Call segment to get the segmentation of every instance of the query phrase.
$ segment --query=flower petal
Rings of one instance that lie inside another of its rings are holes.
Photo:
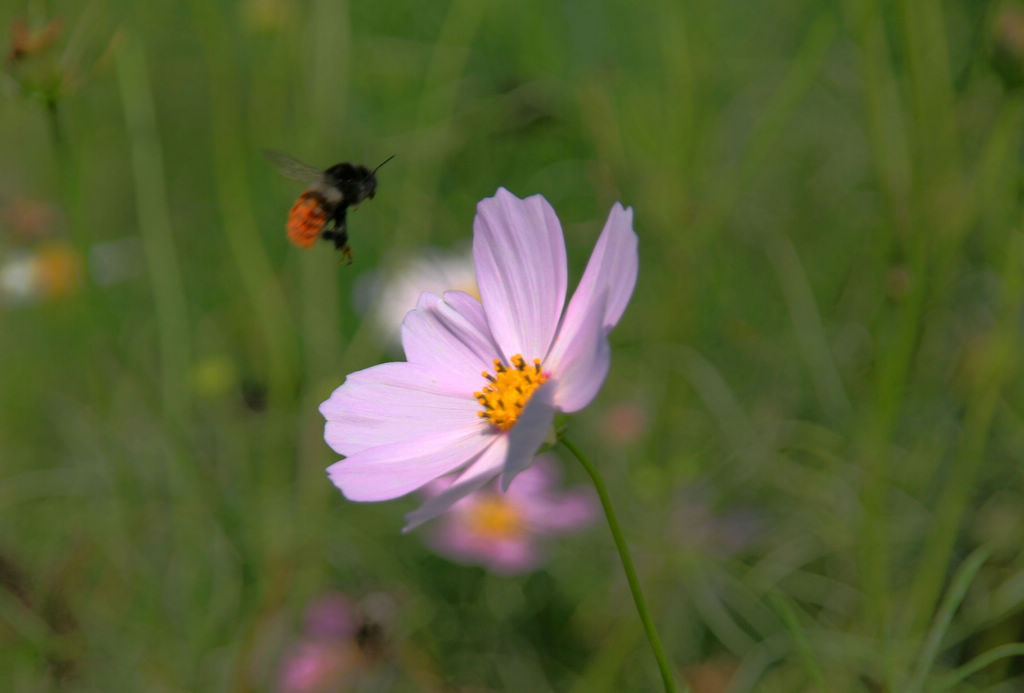
[[[473,252],[481,298],[492,333],[505,358],[520,353],[529,361],[545,355],[555,332],[565,302],[567,265],[563,233],[553,209],[542,196],[536,195],[522,200],[500,187],[494,197],[482,200],[478,205],[474,226]]]
[[[490,332],[483,306],[475,296],[460,290],[450,290],[443,293],[444,301],[452,308],[472,324],[475,330],[488,336],[489,340],[488,346],[493,346],[494,342]]]
[[[606,294],[606,303],[601,322],[607,332],[617,324],[631,297],[636,282],[638,267],[637,237],[632,227],[633,208],[623,208],[620,203],[615,203],[589,260],[587,267],[575,292],[570,300],[552,350],[557,349],[559,340],[568,339],[578,330],[584,318],[593,308],[592,303]]]
[[[536,568],[542,563],[543,555],[540,550],[536,547],[530,537],[523,537],[519,538],[499,540],[491,547],[489,560],[484,558],[484,562],[494,574],[504,575],[515,575],[528,572]]]
[[[475,428],[446,431],[366,449],[328,467],[329,478],[350,501],[376,501],[392,499],[406,494],[470,462],[495,442],[497,435]]]
[[[353,455],[368,448],[444,431],[471,428],[486,430],[486,425],[478,416],[479,404],[470,396],[453,394],[445,383],[446,374],[428,366],[400,362],[382,364],[351,374],[319,408],[326,421],[325,440],[338,454]]]
[[[504,575],[518,574],[531,570],[540,564],[543,554],[535,547],[531,536],[527,535],[518,537],[497,539],[476,533],[459,520],[452,519],[443,523],[428,536],[427,543],[439,553],[459,563],[483,565],[493,572]]]
[[[599,298],[586,304],[587,310],[576,324],[573,332],[560,331],[550,354],[544,365],[546,371],[550,370],[557,388],[552,399],[559,411],[570,413],[581,409],[590,403],[602,386],[610,366],[610,350],[603,321],[606,311],[606,302],[603,293]]]
[[[556,391],[556,384],[548,382],[533,392],[526,406],[507,435],[509,439],[509,448],[501,479],[501,488],[503,492],[508,490],[509,485],[516,475],[528,467],[536,455],[538,450],[547,437],[552,425],[556,409],[553,403],[553,397]]]
[[[510,486],[506,496],[507,501],[518,509],[533,531],[540,533],[567,532],[578,530],[590,524],[597,515],[598,501],[593,489],[587,486],[579,486],[564,492],[560,490],[562,475],[560,465],[552,453],[544,453],[537,456],[529,468],[523,471]]]
[[[484,486],[498,475],[505,463],[508,449],[508,435],[498,435],[494,443],[463,471],[461,475],[442,491],[428,500],[416,510],[406,515],[406,525],[402,532],[408,532],[423,523],[445,512],[458,501]]]
[[[599,505],[592,489],[582,486],[563,493],[545,495],[538,498],[532,503],[524,507],[523,514],[534,530],[540,532],[570,532],[579,530],[591,525],[598,514]]]
[[[481,304],[467,294],[455,291],[445,293],[444,298],[428,293],[423,293],[416,309],[407,314],[402,326],[402,342],[408,361],[426,366],[446,374],[450,385],[470,397],[482,386],[481,372],[493,368],[493,359],[500,355],[489,330]]]

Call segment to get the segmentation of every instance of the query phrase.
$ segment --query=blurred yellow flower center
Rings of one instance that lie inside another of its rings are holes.
[[[482,494],[470,508],[468,520],[469,524],[475,533],[489,539],[507,539],[514,538],[522,534],[524,526],[523,520],[518,510],[504,498],[495,494]]]
[[[63,245],[54,244],[45,246],[39,250],[36,259],[36,271],[39,288],[48,297],[60,297],[70,294],[76,287],[79,281],[79,262],[78,257],[71,248]]]
[[[533,364],[528,365],[520,353],[509,359],[513,367],[506,366],[498,359],[494,359],[495,375],[485,371],[481,374],[489,383],[480,391],[473,394],[483,408],[479,413],[480,417],[486,419],[501,430],[508,430],[513,426],[535,390],[548,379],[541,371],[540,359],[534,359]]]

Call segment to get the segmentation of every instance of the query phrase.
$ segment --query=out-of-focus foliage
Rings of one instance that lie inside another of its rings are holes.
[[[694,691],[1014,691],[1023,687],[1024,579],[1024,382],[1021,371],[1024,7],[1016,2],[675,2],[630,3],[457,0],[442,3],[255,0],[136,3],[123,0],[12,2],[0,7],[7,38],[0,84],[0,690],[275,691],[303,633],[302,613],[323,594],[341,591],[360,607],[360,638],[345,637],[344,681],[360,690],[648,691],[659,681],[605,528],[559,540],[542,570],[509,578],[448,562],[399,527],[415,500],[366,505],[345,502],[323,475],[332,461],[316,407],[349,372],[396,357],[356,300],[361,274],[389,269],[426,246],[456,247],[469,239],[475,203],[501,185],[520,195],[543,193],[560,212],[577,277],[612,202],[634,205],[642,263],[636,294],[613,338],[613,369],[597,402],[569,423],[608,479],[669,655]],[[287,244],[282,224],[300,185],[280,177],[258,154],[268,146],[320,165],[395,159],[379,172],[378,196],[348,215],[356,263],[346,268],[326,243],[305,252]],[[569,483],[585,478],[564,454]]]

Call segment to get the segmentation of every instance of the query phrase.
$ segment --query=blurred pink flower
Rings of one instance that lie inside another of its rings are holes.
[[[501,473],[503,489],[530,463],[549,431],[556,411],[575,412],[588,404],[601,388],[611,362],[607,336],[629,303],[637,275],[637,238],[632,228],[632,210],[614,205],[575,293],[566,307],[567,265],[563,233],[552,207],[539,195],[522,200],[501,187],[494,197],[479,202],[474,228],[473,255],[481,301],[461,291],[448,291],[441,297],[425,292],[402,324],[402,343],[408,361],[382,364],[352,374],[319,408],[326,419],[325,441],[346,458],[328,468],[330,478],[351,501],[381,501],[405,495],[444,475],[462,470],[450,486],[407,517],[407,529],[435,516]]]
[[[282,668],[279,689],[282,693],[324,693],[338,690],[354,676],[359,656],[355,644],[350,641],[301,640],[286,658]]]
[[[357,608],[346,595],[340,592],[333,592],[322,596],[307,607],[304,617],[305,633],[310,636],[323,639],[340,638],[349,638],[354,636],[359,626],[360,616]]]
[[[601,418],[603,436],[610,442],[617,445],[627,445],[636,441],[646,432],[648,425],[648,416],[644,407],[639,402],[628,400],[623,400],[608,407]]]
[[[17,242],[33,241],[53,234],[60,225],[60,214],[55,206],[46,202],[25,198],[18,198],[5,207],[0,215],[7,229],[6,236]]]
[[[302,637],[287,654],[282,662],[279,684],[280,693],[319,693],[338,690],[354,680],[363,661],[355,636],[359,628],[360,612],[344,594],[335,592],[327,594],[313,602],[306,610],[304,617],[304,632]]]
[[[438,521],[427,539],[428,544],[439,553],[459,562],[482,565],[497,574],[515,574],[529,571],[537,567],[544,559],[544,551],[540,545],[546,537],[581,530],[590,525],[597,515],[597,502],[593,492],[588,486],[564,492],[557,491],[560,475],[556,461],[547,455],[542,455],[516,478],[504,494],[496,486],[479,490],[455,503]],[[443,492],[451,482],[448,478],[431,483],[426,489],[427,494],[433,496]]]

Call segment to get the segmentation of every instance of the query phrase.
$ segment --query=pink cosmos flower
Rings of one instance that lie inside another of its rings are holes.
[[[549,432],[555,412],[574,412],[586,406],[600,390],[611,362],[607,334],[620,318],[632,294],[638,272],[637,238],[632,228],[632,209],[614,204],[576,291],[566,306],[567,262],[562,230],[552,207],[539,194],[522,200],[500,187],[495,196],[479,202],[474,227],[473,255],[481,301],[459,290],[439,296],[424,293],[402,324],[402,344],[408,361],[382,364],[352,374],[319,408],[326,419],[325,441],[346,458],[327,469],[331,480],[352,501],[381,501],[405,495],[444,475],[461,471],[449,487],[407,517],[407,530],[439,514],[501,473],[503,490],[531,461]]]
[[[643,405],[639,402],[632,400],[623,400],[607,408],[601,418],[601,431],[604,438],[610,443],[620,446],[628,445],[637,441],[646,431],[648,427],[648,415]]]
[[[298,642],[283,664],[278,689],[282,693],[326,693],[346,687],[350,684],[358,664],[358,654],[356,646],[351,642],[308,639]]]
[[[338,592],[330,592],[320,597],[307,607],[304,616],[305,633],[311,637],[327,640],[332,639],[344,639],[353,637],[358,629],[360,617],[358,609],[344,593]]]
[[[592,523],[597,513],[597,502],[592,490],[586,487],[562,493],[557,490],[560,474],[555,460],[550,455],[542,455],[515,479],[503,495],[496,486],[481,489],[458,501],[441,517],[427,541],[437,552],[459,562],[483,565],[494,573],[510,575],[534,570],[545,557],[539,543],[548,536],[581,530]],[[433,482],[426,487],[426,493],[432,496],[443,492],[451,483],[450,478]]]
[[[359,619],[358,610],[344,594],[335,592],[327,594],[316,600],[307,608],[304,619],[304,635],[290,650],[282,661],[278,689],[282,693],[324,693],[341,689],[352,683],[358,675],[362,660],[355,638]]]

